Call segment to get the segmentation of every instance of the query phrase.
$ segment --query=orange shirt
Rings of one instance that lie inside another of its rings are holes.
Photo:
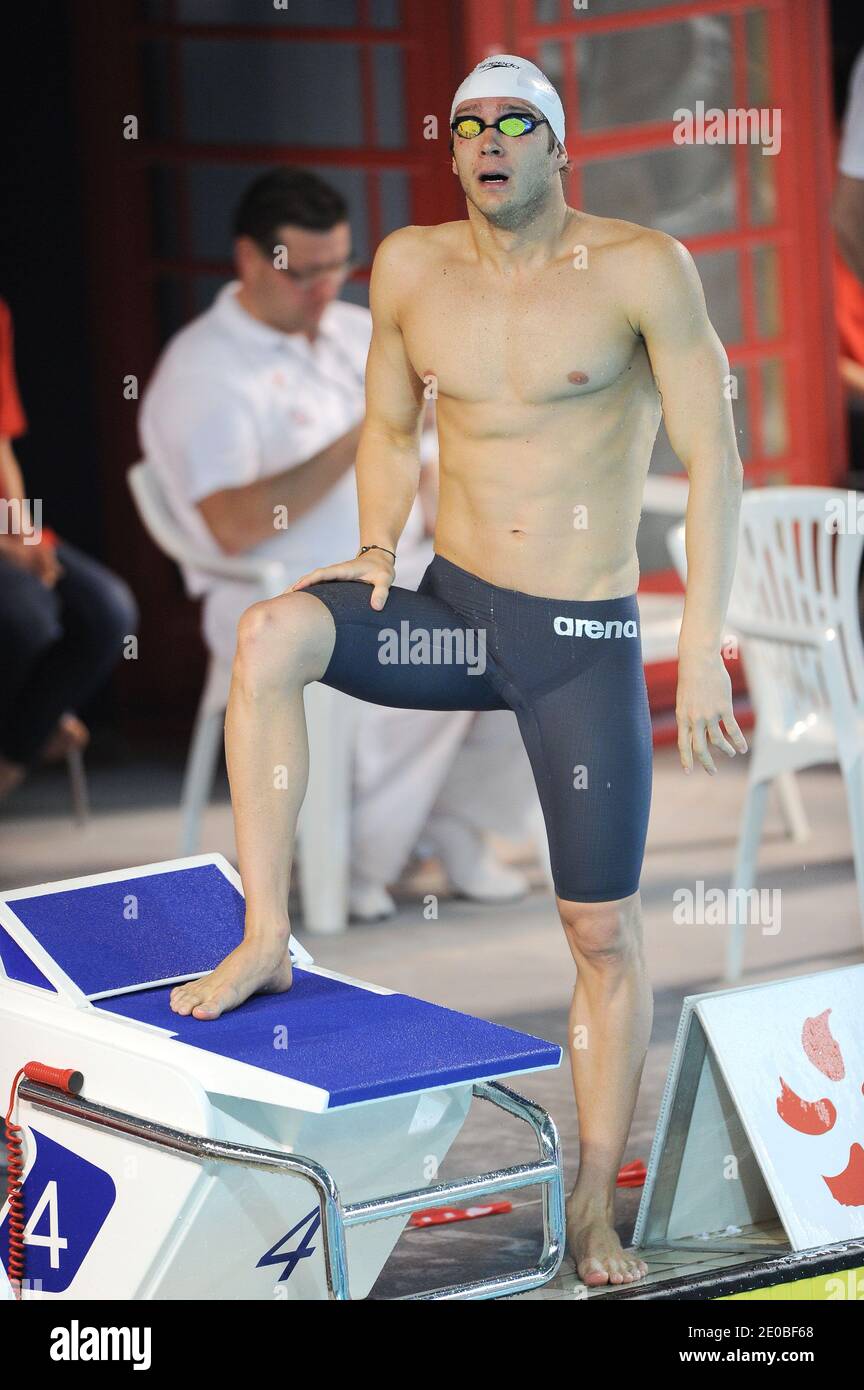
[[[27,423],[18,392],[14,362],[13,331],[11,314],[5,301],[0,298],[0,437],[14,438],[23,434],[27,428]]]
[[[6,302],[0,299],[0,438],[13,439],[27,432],[27,421],[19,396],[15,371],[12,316]],[[41,543],[54,547],[58,541],[56,535],[49,527],[42,527]]]

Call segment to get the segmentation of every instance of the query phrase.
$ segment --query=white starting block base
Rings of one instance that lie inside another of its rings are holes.
[[[507,1276],[408,1296],[485,1297],[539,1285],[555,1275],[563,1252],[564,1210],[562,1167],[557,1132],[545,1112],[491,1080],[558,1065],[559,1046],[314,966],[311,957],[291,938],[295,982],[288,993],[256,996],[216,1021],[173,1015],[167,1001],[172,986],[210,971],[242,937],[244,903],[238,875],[220,855],[204,855],[0,895],[0,1085],[7,1095],[17,1070],[30,1060],[83,1073],[84,1087],[76,1097],[24,1078],[19,1085],[17,1121],[24,1127],[25,1297],[104,1299],[271,1299],[362,1298],[369,1292],[413,1210],[540,1184],[543,1210],[543,1254],[537,1266]],[[538,1161],[440,1184],[436,1176],[476,1094],[529,1124],[538,1142]],[[8,1258],[8,1204],[0,1213],[0,1256]]]

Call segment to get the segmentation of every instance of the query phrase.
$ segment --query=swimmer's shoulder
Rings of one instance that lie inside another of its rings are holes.
[[[373,262],[370,287],[370,301],[385,302],[392,306],[398,318],[398,304],[429,288],[431,274],[466,254],[469,241],[468,232],[469,225],[467,220],[429,226],[409,225],[389,233],[379,244]]]
[[[426,226],[410,225],[395,230],[382,239],[376,252],[374,264],[387,273],[411,274],[417,271],[427,270],[434,261],[445,261],[459,255],[467,248],[469,241],[469,222],[465,220]]]
[[[609,219],[615,223],[613,244],[618,248],[620,264],[628,270],[635,283],[648,278],[665,283],[669,288],[698,276],[691,253],[681,241],[663,230],[621,220]]]
[[[409,225],[395,230],[384,237],[378,246],[373,259],[370,280],[370,303],[374,314],[376,304],[395,308],[406,293],[410,295],[425,272],[428,260],[424,227]]]
[[[681,254],[689,255],[684,246],[675,237],[661,230],[618,218],[599,216],[581,212],[576,215],[569,231],[572,240],[583,243],[588,250],[602,251],[619,264],[643,265],[666,259],[673,260]]]
[[[677,238],[661,230],[621,219],[582,214],[583,220],[575,223],[573,241],[587,248],[590,266],[592,251],[595,257],[595,265],[608,272],[618,291],[634,330],[638,332],[639,307],[647,291],[678,296],[691,294],[699,278],[691,253]]]

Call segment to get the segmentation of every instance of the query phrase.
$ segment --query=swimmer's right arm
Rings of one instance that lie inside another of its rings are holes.
[[[356,460],[360,545],[380,547],[354,559],[314,570],[291,586],[294,591],[323,580],[346,579],[362,580],[372,585],[371,606],[382,609],[395,575],[395,564],[385,550],[395,551],[417,493],[420,473],[419,443],[424,405],[424,383],[410,364],[399,321],[399,303],[411,281],[419,279],[419,228],[407,227],[389,235],[380,244],[372,267],[370,293],[373,333],[366,368],[366,409]]]

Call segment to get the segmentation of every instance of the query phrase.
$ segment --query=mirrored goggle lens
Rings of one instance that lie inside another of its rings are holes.
[[[532,124],[530,120],[514,115],[503,118],[498,127],[505,135],[512,136],[518,136],[523,134],[530,129]]]
[[[455,128],[460,137],[469,139],[474,138],[480,134],[483,128],[480,122],[473,119],[466,118],[459,121]]]

